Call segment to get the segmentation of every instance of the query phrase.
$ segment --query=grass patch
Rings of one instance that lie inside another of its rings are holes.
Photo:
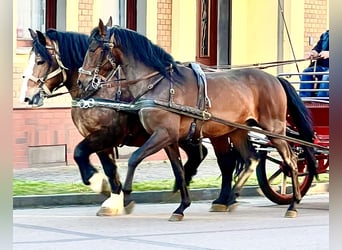
[[[42,181],[26,181],[14,179],[13,182],[13,196],[30,195],[42,195],[55,194],[78,193],[87,193],[92,192],[90,188],[80,183],[54,183]]]
[[[32,195],[64,194],[73,193],[92,193],[93,191],[87,186],[81,183],[55,183],[40,181],[26,181],[15,179],[13,181],[13,196]],[[133,183],[133,190],[136,191],[168,190],[173,190],[174,180],[161,180],[149,181]],[[190,185],[190,189],[211,188],[220,188],[221,184],[221,177],[211,177],[209,178],[195,178]],[[319,181],[314,180],[314,182],[329,182],[329,174],[320,174],[319,177]],[[259,185],[254,174],[249,179],[246,184],[248,186]]]
[[[54,183],[43,181],[26,181],[15,179],[13,181],[13,196],[32,195],[64,194],[73,193],[92,193],[93,191],[87,186],[81,183]],[[174,180],[162,180],[148,181],[133,183],[133,190],[136,191],[166,190],[173,190]],[[220,187],[221,183],[221,177],[210,177],[212,178],[196,179],[191,183],[190,188],[196,189],[199,188],[216,188]]]

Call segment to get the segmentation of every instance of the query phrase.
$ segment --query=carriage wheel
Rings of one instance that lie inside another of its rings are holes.
[[[266,150],[261,152],[260,151],[261,158],[260,163],[256,170],[257,179],[260,187],[266,197],[273,202],[280,205],[287,205],[291,203],[293,199],[293,194],[292,190],[291,177],[284,172],[282,162],[280,157],[277,152],[271,152]],[[313,180],[313,176],[308,173],[307,169],[306,160],[302,157],[298,157],[298,161],[297,163],[299,174],[299,179],[300,189],[302,197],[305,195],[311,186]]]

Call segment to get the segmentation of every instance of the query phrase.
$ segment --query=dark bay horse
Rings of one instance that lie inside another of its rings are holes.
[[[137,116],[127,116],[112,109],[102,108],[85,109],[78,107],[72,107],[71,112],[72,119],[77,129],[84,138],[76,147],[74,153],[74,158],[79,168],[84,184],[89,185],[93,191],[110,196],[102,205],[98,215],[113,215],[120,214],[122,210],[122,186],[118,175],[113,148],[120,145],[135,146],[141,146],[150,136],[143,128]],[[74,101],[83,96],[85,92],[77,83],[78,71],[82,65],[85,54],[88,48],[88,35],[71,32],[61,32],[50,28],[45,35],[39,31],[30,30],[33,41],[32,51],[35,56],[35,62],[33,66],[32,73],[28,78],[25,101],[33,105],[43,105],[43,98],[53,96],[53,92],[62,86],[66,87]],[[187,184],[191,181],[192,176],[196,174],[197,168],[207,153],[207,149],[202,145],[195,143],[181,142],[180,145],[189,156],[188,160],[185,165]],[[91,96],[101,98],[112,99],[117,92],[117,88],[102,88]],[[94,168],[89,161],[89,156],[96,152],[102,164],[105,176]],[[130,212],[133,204],[131,200],[125,199],[126,212]]]
[[[207,84],[207,95],[206,104],[201,108],[197,108],[198,98],[198,89],[196,76],[191,68],[176,63],[171,55],[139,33],[119,27],[108,27],[100,20],[98,27],[93,30],[90,37],[91,41],[79,77],[80,84],[86,89],[91,89],[99,83],[119,86],[121,95],[131,96],[128,105],[137,111],[140,120],[145,130],[151,135],[147,141],[133,153],[128,162],[128,172],[123,189],[128,195],[132,189],[132,180],[136,166],[146,157],[167,146],[179,173],[178,183],[181,194],[181,203],[171,216],[171,220],[181,220],[184,215],[184,210],[191,204],[190,199],[183,176],[178,146],[179,141],[188,137],[190,127],[195,126],[194,138],[204,137],[210,139],[217,157],[217,161],[222,173],[222,188],[220,196],[213,204],[229,204],[233,200],[231,196],[238,192],[252,171],[258,166],[260,159],[248,138],[248,130],[230,124],[256,126],[275,135],[285,136],[287,113],[291,116],[302,140],[312,142],[314,137],[311,119],[308,111],[290,83],[284,79],[275,77],[261,70],[255,69],[242,69],[205,73]],[[296,217],[297,213],[296,208],[301,198],[298,181],[297,156],[291,149],[283,137],[269,136],[269,140],[278,151],[283,159],[284,168],[292,178],[293,201],[286,212],[285,217]],[[233,191],[229,188],[234,160],[231,154],[231,146],[238,150],[247,165],[241,179],[237,183]],[[310,174],[316,174],[316,161],[311,147],[304,147]],[[119,81],[106,80],[108,76],[119,68],[124,72],[125,80]]]

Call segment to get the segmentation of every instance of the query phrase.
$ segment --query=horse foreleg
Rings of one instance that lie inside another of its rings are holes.
[[[121,214],[123,212],[123,208],[125,209],[125,213],[127,214],[131,213],[134,207],[134,201],[124,207],[122,190],[122,186],[120,181],[119,176],[115,162],[115,157],[113,148],[111,148],[97,153],[99,157],[105,173],[108,179],[110,185],[109,190],[109,194],[107,200],[104,201],[100,209],[97,213],[97,215],[102,216],[108,216]]]
[[[94,192],[106,194],[109,197],[103,204],[97,215],[116,215],[121,213],[123,208],[123,198],[121,192],[121,186],[116,168],[113,149],[109,149],[112,143],[112,138],[108,131],[98,131],[88,136],[77,145],[75,149],[74,158],[80,169],[82,179],[85,185],[89,185]],[[93,152],[98,152],[97,154],[103,166],[103,168],[107,176],[101,173],[90,164],[89,157]],[[121,196],[122,202],[117,201]],[[103,134],[107,135],[104,138]]]
[[[126,177],[123,189],[125,196],[125,205],[127,201],[129,201],[132,188],[134,173],[137,166],[144,158],[157,152],[162,149],[167,147],[172,144],[177,146],[171,146],[167,149],[172,157],[170,160],[173,167],[178,168],[177,172],[178,171],[183,174],[181,178],[185,179],[180,159],[180,155],[178,145],[178,139],[177,134],[172,136],[167,129],[162,129],[160,128],[153,133],[150,137],[141,147],[134,151],[128,161],[128,168]],[[180,189],[182,198],[182,202],[184,200],[185,205],[188,201],[185,200],[190,196],[183,190],[187,190],[185,183],[184,186]],[[177,183],[179,183],[178,177],[176,176]],[[177,220],[179,220],[184,217],[180,216]],[[176,155],[176,157],[172,156]]]
[[[91,189],[93,186],[93,188],[95,192],[99,192],[100,191],[103,184],[101,180],[100,186],[98,183],[100,179],[102,180],[103,179],[95,168],[90,164],[89,157],[91,153],[93,153],[91,150],[87,139],[83,139],[75,148],[74,153],[74,159],[77,164],[79,168],[82,180],[85,185],[90,185]]]
[[[123,195],[124,195],[122,191],[121,190],[119,194],[111,193],[110,197],[105,200],[101,205],[101,207],[97,213],[96,214],[96,215],[101,216],[111,216],[120,215],[123,213],[124,209],[124,199]]]
[[[130,194],[132,191],[132,187],[135,170],[139,163],[146,157],[155,153],[167,146],[168,145],[164,143],[168,141],[168,136],[167,132],[164,136],[161,132],[157,133],[157,132],[153,134],[152,134],[148,140],[139,148],[132,153],[130,158],[128,160],[128,167],[126,175],[126,178],[123,186],[123,190],[125,194],[125,199],[128,199]],[[158,138],[160,137],[161,139]]]

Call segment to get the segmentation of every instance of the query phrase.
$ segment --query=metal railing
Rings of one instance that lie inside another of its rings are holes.
[[[291,82],[297,91],[297,92],[301,97],[301,91],[302,92],[311,92],[313,96],[309,97],[306,97],[302,96],[302,100],[305,101],[312,101],[325,103],[329,103],[329,92],[329,88],[319,88],[319,84],[322,83],[330,84],[329,81],[324,80],[324,81],[320,80],[306,81],[301,81],[300,78],[303,75],[319,76],[328,75],[329,77],[329,72],[309,72],[297,73],[293,73],[289,72],[291,73],[282,73],[278,74],[278,76],[286,78],[287,80]],[[300,86],[302,84],[313,84],[313,88],[309,88],[301,89]],[[319,92],[327,92],[328,96],[317,96],[318,91]],[[296,79],[290,79],[294,77],[299,77]]]

